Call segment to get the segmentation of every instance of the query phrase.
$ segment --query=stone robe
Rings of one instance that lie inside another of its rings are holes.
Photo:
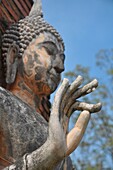
[[[25,154],[30,153],[38,148],[46,141],[48,134],[48,123],[44,118],[28,105],[8,91],[0,87],[0,170],[7,166],[11,164],[16,160],[17,160]],[[70,158],[68,158],[60,164],[58,166],[56,169],[59,170],[67,169],[71,170],[72,168],[72,164]]]

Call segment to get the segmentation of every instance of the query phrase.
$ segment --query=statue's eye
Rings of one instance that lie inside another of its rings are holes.
[[[65,54],[61,53],[63,54],[60,54],[60,56],[63,62],[64,62],[65,58]]]
[[[44,46],[44,47],[49,55],[55,55],[56,53],[56,49],[51,47],[52,46]]]
[[[45,42],[41,44],[41,47],[44,47],[48,54],[51,55],[56,55],[58,52],[58,50],[55,44],[51,42]]]

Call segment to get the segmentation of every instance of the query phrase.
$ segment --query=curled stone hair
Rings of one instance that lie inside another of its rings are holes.
[[[6,32],[3,36],[2,39],[2,58],[4,69],[4,73],[6,73],[6,59],[9,47],[14,43],[15,44],[19,47],[18,57],[22,57],[23,54],[27,47],[33,39],[34,39],[40,35],[38,34],[45,32],[49,32],[55,36],[57,38],[58,42],[61,42],[64,48],[64,44],[62,39],[59,33],[50,25],[46,22],[43,18],[41,7],[41,0],[35,0],[34,4],[29,15],[25,18],[21,20],[17,23],[13,24]]]

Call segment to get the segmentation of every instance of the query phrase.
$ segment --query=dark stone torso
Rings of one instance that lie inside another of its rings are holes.
[[[38,148],[46,141],[47,137],[47,133],[48,125],[44,118],[22,101],[13,95],[11,93],[0,87],[0,157],[10,161],[10,157],[17,159],[22,156],[26,153],[30,153]]]
[[[30,153],[38,148],[46,141],[48,133],[48,124],[43,117],[25,103],[8,91],[0,87],[0,170],[1,170],[8,165],[13,163],[13,159],[16,160],[21,157],[26,153]],[[72,170],[72,164],[70,158],[68,158],[57,166],[55,170],[61,170],[65,169],[68,170]]]

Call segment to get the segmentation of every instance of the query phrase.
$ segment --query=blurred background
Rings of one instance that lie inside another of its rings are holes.
[[[90,95],[87,96],[87,97],[80,99],[90,103],[95,103],[101,101],[103,105],[102,111],[97,114],[92,114],[91,120],[84,137],[80,145],[77,149],[71,156],[74,164],[77,170],[113,170],[113,0],[70,0],[72,1],[64,0],[59,0],[55,1],[51,0],[43,1],[43,6],[44,16],[46,20],[58,30],[62,37],[65,43],[65,53],[66,57],[65,66],[65,71],[62,77],[67,77],[71,82],[79,75],[83,75],[85,84],[95,78],[99,81],[99,86],[97,90]],[[74,113],[71,119],[70,130],[74,125],[79,113]]]

